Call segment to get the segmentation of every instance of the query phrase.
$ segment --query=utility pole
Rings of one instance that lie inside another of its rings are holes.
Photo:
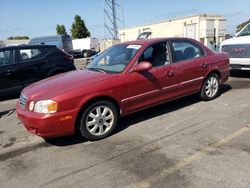
[[[106,39],[110,38],[115,39],[119,39],[119,34],[118,32],[119,28],[124,27],[124,20],[123,7],[121,1],[123,0],[104,0],[104,19],[105,37]]]

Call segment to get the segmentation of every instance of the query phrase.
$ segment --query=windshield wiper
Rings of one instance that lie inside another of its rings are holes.
[[[106,73],[106,71],[100,68],[92,67],[90,68],[86,68],[89,70],[98,71],[96,72]]]

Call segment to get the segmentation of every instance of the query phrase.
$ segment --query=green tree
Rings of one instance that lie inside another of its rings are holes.
[[[59,25],[59,23],[56,27],[56,31],[57,35],[63,35],[67,34],[66,29],[64,25]]]
[[[15,37],[12,36],[7,38],[9,39],[7,40],[20,40],[29,39],[29,37],[27,36],[13,36]]]
[[[83,38],[90,37],[90,35],[91,35],[84,22],[79,15],[76,15],[74,18],[74,22],[71,27],[71,34],[73,39],[79,39]]]
[[[250,23],[250,19],[242,23],[237,26],[237,32],[239,32],[243,27],[249,23]]]

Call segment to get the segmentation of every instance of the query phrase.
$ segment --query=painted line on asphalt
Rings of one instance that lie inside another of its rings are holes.
[[[250,123],[249,125],[242,128],[227,136],[223,137],[223,138],[212,143],[208,145],[208,146],[192,155],[177,163],[173,166],[169,168],[162,169],[159,173],[146,178],[137,184],[136,185],[137,188],[144,188],[151,187],[152,184],[156,182],[162,178],[167,176],[183,168],[194,161],[196,161],[200,159],[207,154],[212,151],[213,151],[220,146],[232,140],[237,137],[238,137],[248,131],[250,131]]]

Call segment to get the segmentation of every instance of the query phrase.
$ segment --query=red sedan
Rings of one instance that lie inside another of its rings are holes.
[[[104,138],[111,134],[117,124],[118,118],[161,103],[192,94],[198,93],[202,100],[212,100],[218,96],[221,84],[225,82],[229,76],[229,56],[223,53],[214,53],[206,47],[195,40],[184,38],[163,38],[159,39],[149,39],[123,43],[113,46],[105,51],[97,57],[82,71],[75,71],[59,75],[36,83],[29,86],[22,91],[16,110],[19,118],[23,123],[28,131],[44,138],[56,137],[67,135],[72,135],[79,130],[82,136],[90,140],[96,140]]]

